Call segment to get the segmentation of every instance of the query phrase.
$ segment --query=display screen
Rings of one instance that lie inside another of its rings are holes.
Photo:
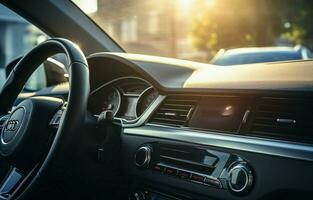
[[[235,97],[227,97],[205,96],[201,98],[199,104],[194,113],[189,123],[190,128],[191,127],[205,129],[222,131],[235,132],[239,129],[244,115],[249,106],[249,101],[247,98]]]

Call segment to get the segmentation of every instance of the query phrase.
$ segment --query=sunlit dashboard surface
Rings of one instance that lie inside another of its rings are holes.
[[[89,97],[88,105],[88,109],[92,114],[97,115],[104,111],[111,110],[116,118],[121,118],[127,120],[132,120],[136,119],[141,116],[154,101],[159,95],[157,90],[151,86],[148,82],[143,79],[136,77],[123,77],[111,81],[102,85],[91,93]]]

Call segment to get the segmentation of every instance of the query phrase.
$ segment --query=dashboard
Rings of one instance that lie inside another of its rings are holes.
[[[313,116],[313,62],[290,62],[222,67],[187,61],[143,55],[116,53],[98,53],[88,57],[91,80],[91,91],[88,104],[88,111],[96,119],[102,112],[111,111],[114,115],[112,129],[106,128],[100,135],[115,130],[121,134],[111,133],[110,137],[119,137],[111,147],[118,148],[118,168],[121,167],[123,182],[128,189],[119,189],[127,194],[125,199],[143,200],[172,199],[188,200],[209,199],[289,199],[300,198],[305,199],[313,193],[310,183],[313,178],[311,171],[313,166],[313,127],[311,123]],[[115,121],[123,121],[117,129]]]

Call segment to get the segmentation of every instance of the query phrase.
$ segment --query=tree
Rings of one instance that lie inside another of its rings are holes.
[[[197,6],[195,8],[199,13],[193,19],[193,25],[191,33],[193,44],[197,49],[208,52],[214,53],[222,48],[231,48],[253,46],[271,46],[280,37],[286,38],[295,43],[303,42],[307,42],[310,48],[313,43],[312,35],[313,31],[313,27],[310,22],[313,15],[313,5],[311,1],[305,0],[296,1],[290,0],[253,0],[216,0],[214,7],[209,7],[205,8],[205,0],[197,0]],[[285,26],[289,24],[291,26]]]
[[[303,44],[308,47],[312,49],[313,49],[313,26],[312,22],[313,16],[313,1],[307,0],[300,0],[296,1],[291,1],[289,7],[285,8],[286,12],[284,14],[285,21],[289,21],[290,27],[281,34],[282,37],[287,39],[294,43],[295,44]]]

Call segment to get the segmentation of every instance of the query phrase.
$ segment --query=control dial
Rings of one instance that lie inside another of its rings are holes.
[[[247,192],[251,189],[253,182],[253,175],[251,169],[246,162],[240,162],[235,164],[230,168],[230,169],[228,173],[229,177],[228,180],[228,184],[229,188],[232,192],[239,193],[243,193]]]
[[[137,149],[135,156],[135,164],[140,168],[148,168],[151,160],[152,149],[151,147],[147,145],[148,146],[142,146]]]

